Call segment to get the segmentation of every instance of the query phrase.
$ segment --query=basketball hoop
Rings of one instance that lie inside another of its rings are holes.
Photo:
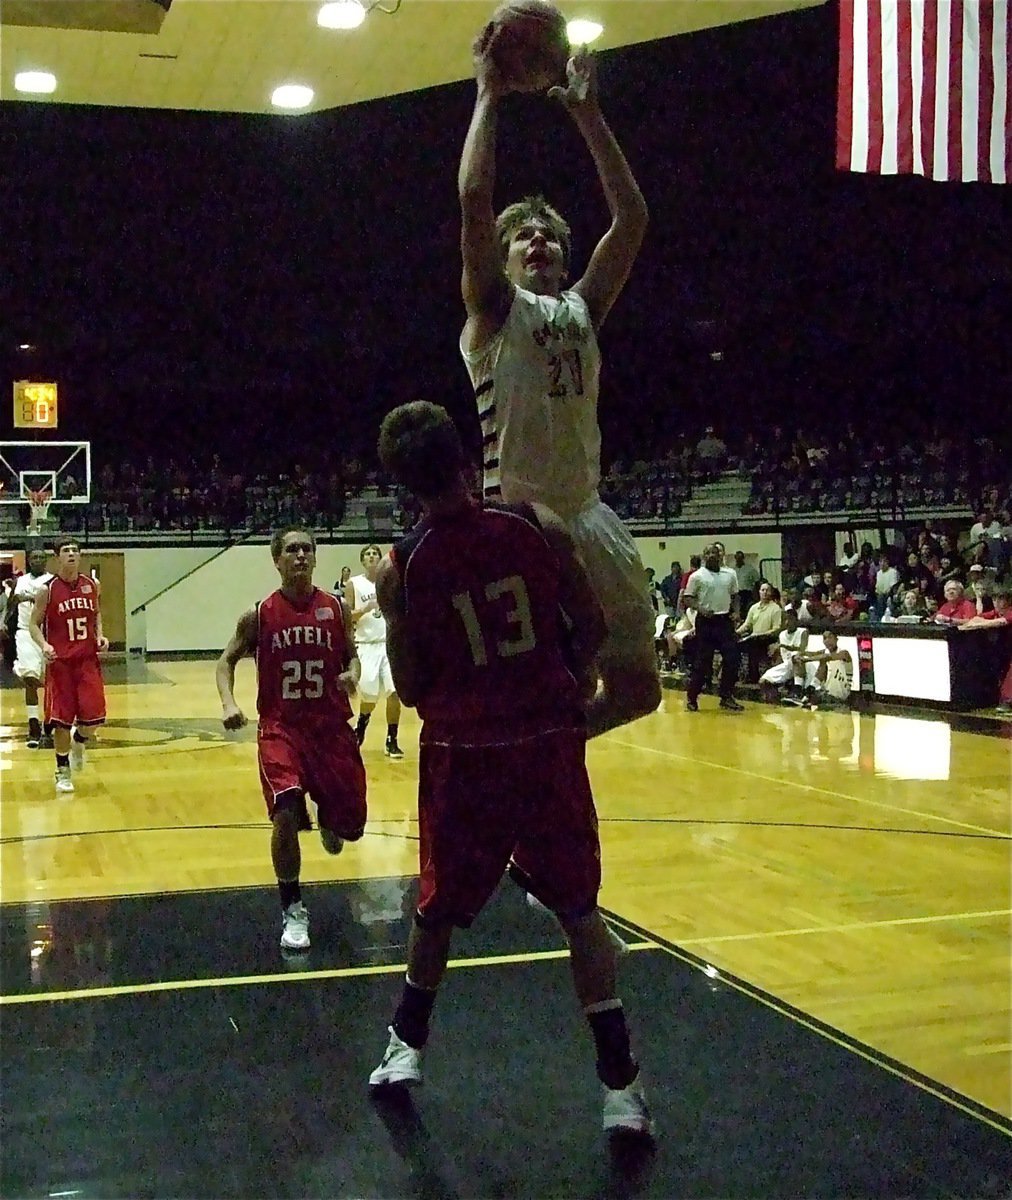
[[[50,493],[44,489],[36,491],[29,488],[27,497],[30,509],[30,518],[28,528],[28,533],[35,534],[40,533],[43,523],[47,520],[51,499]]]

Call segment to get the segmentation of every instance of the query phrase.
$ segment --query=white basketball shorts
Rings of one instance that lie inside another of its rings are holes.
[[[16,650],[16,660],[14,666],[14,672],[21,679],[31,678],[41,681],[44,676],[44,663],[42,651],[27,630],[17,630],[15,642]]]
[[[362,699],[370,703],[377,701],[381,693],[392,694],[395,690],[387,654],[385,642],[363,643],[357,646],[361,667],[361,676],[359,684],[359,692]]]
[[[653,641],[655,613],[648,593],[645,569],[632,537],[625,525],[607,505],[600,501],[584,510],[569,523],[569,530],[583,559],[593,589],[604,611],[607,635],[598,656],[602,660],[636,659],[651,664],[655,661]]]

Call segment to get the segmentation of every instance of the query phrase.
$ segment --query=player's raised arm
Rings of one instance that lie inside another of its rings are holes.
[[[573,287],[587,304],[595,329],[599,329],[626,282],[643,241],[648,222],[647,205],[625,157],[603,115],[598,100],[596,65],[592,55],[584,49],[570,61],[570,85],[567,89],[553,88],[549,94],[559,99],[570,113],[591,153],[612,219],[610,228],[598,244],[583,276]]]
[[[376,581],[377,599],[387,627],[387,653],[396,691],[402,703],[410,707],[416,706],[424,688],[417,644],[409,635],[405,615],[403,590],[398,569],[391,557],[385,557],[380,566]]]
[[[470,340],[473,345],[480,345],[499,329],[509,311],[513,290],[505,275],[496,229],[493,203],[498,105],[501,98],[509,89],[491,57],[497,32],[490,23],[482,32],[474,45],[474,59],[477,84],[477,99],[462,153],[458,177],[458,188],[461,210],[462,294],[468,319]]]
[[[583,561],[568,530],[556,514],[543,505],[535,504],[534,508],[546,539],[552,547],[559,561],[559,592],[560,604],[571,625],[571,648],[579,670],[596,678],[594,661],[607,633],[602,608],[587,575]]]
[[[247,724],[247,719],[235,700],[234,691],[235,668],[240,658],[255,654],[257,642],[257,612],[254,607],[241,615],[238,621],[235,632],[219,658],[216,667],[215,679],[223,710],[222,718],[224,727],[230,730],[238,729]]]

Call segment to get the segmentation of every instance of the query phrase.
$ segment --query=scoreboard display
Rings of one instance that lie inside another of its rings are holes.
[[[56,429],[58,422],[58,391],[56,382],[40,382],[21,380],[13,383],[13,424],[15,429]]]

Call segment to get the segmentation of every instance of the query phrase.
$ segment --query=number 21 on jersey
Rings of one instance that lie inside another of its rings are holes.
[[[479,601],[483,611],[490,605],[508,605],[504,613],[506,621],[515,628],[510,637],[494,640],[491,648],[496,657],[507,659],[534,650],[536,643],[529,598],[525,583],[521,576],[513,575],[487,584]],[[451,602],[463,624],[473,661],[476,666],[486,666],[489,661],[489,645],[473,596],[466,591],[451,595]]]

